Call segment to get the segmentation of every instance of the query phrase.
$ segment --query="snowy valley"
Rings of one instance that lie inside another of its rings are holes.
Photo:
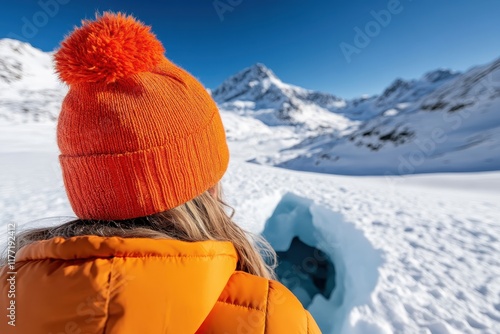
[[[421,79],[409,80],[397,79],[379,95],[348,100],[329,94],[309,90],[282,82],[270,69],[258,63],[232,76],[211,92],[219,106],[225,123],[228,139],[240,148],[232,154],[247,161],[298,170],[349,175],[398,175],[435,172],[463,172],[500,170],[500,58],[490,63],[475,67],[463,73],[440,69],[424,74]],[[53,75],[50,53],[45,53],[19,41],[4,39],[0,41],[0,120],[10,123],[56,122],[59,105],[67,89]]]

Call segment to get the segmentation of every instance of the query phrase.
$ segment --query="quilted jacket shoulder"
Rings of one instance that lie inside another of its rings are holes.
[[[287,288],[277,281],[262,278],[242,272],[235,272],[231,277],[213,309],[198,332],[199,333],[293,333],[313,334],[321,332],[309,312],[304,309],[299,301]]]

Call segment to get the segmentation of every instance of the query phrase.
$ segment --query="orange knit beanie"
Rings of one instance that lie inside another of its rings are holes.
[[[69,91],[63,102],[58,124],[57,135],[65,187],[74,212],[80,219],[121,220],[145,216],[171,209],[196,197],[218,182],[226,171],[229,157],[224,130],[216,104],[202,85],[194,77],[165,58],[163,46],[150,31],[150,28],[130,17],[122,14],[105,13],[94,21],[86,21],[68,36],[55,56],[56,69],[61,79],[69,85]]]

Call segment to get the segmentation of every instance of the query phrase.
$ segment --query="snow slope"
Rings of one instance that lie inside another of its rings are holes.
[[[500,172],[380,177],[351,177],[291,171],[248,163],[234,157],[223,182],[228,200],[238,210],[235,219],[245,228],[256,233],[276,229],[281,232],[267,235],[278,250],[285,250],[295,235],[303,242],[323,251],[334,261],[336,286],[329,299],[316,294],[309,308],[325,333],[497,333],[500,326],[500,229]],[[31,124],[27,125],[0,125],[0,162],[0,222],[4,225],[11,222],[18,223],[18,229],[34,226],[59,224],[72,214],[65,195],[58,164],[53,124]],[[306,261],[300,270],[305,272],[312,261]],[[231,142],[231,151],[237,150]],[[57,218],[38,220],[50,216]]]
[[[66,92],[65,86],[59,83],[53,69],[51,53],[43,52],[26,43],[10,39],[0,39],[0,121],[12,123],[56,121],[59,112],[60,104]]]

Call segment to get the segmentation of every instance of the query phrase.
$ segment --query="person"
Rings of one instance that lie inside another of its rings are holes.
[[[320,333],[315,321],[291,292],[274,279],[273,268],[263,258],[272,258],[275,254],[260,241],[250,241],[244,231],[234,223],[222,196],[220,181],[228,166],[229,156],[225,133],[217,106],[205,88],[194,77],[165,58],[163,46],[146,25],[125,14],[107,12],[92,21],[85,21],[65,39],[54,57],[57,74],[69,87],[58,119],[57,138],[65,188],[71,205],[78,219],[53,227],[28,230],[18,236],[15,269],[15,299],[9,299],[11,271],[7,266],[2,266],[0,308],[5,311],[15,302],[15,328],[2,319],[0,333],[110,333]]]

